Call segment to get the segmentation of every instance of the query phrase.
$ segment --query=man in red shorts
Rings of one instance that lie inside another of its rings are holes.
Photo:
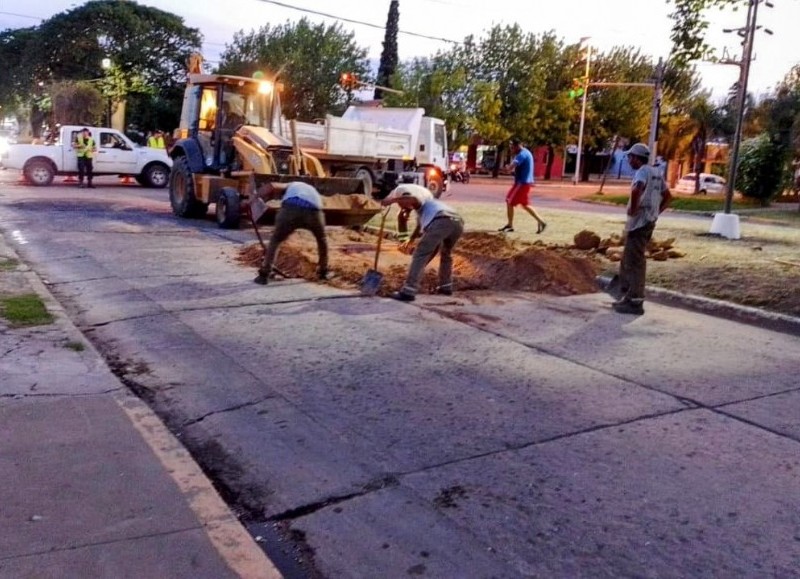
[[[528,149],[524,147],[518,139],[511,139],[511,151],[514,155],[512,162],[505,168],[509,170],[514,169],[514,184],[506,195],[507,213],[507,224],[498,231],[505,233],[514,231],[513,224],[515,206],[520,206],[537,221],[537,234],[543,233],[547,224],[536,212],[530,204],[529,197],[534,181],[534,163],[532,155]]]

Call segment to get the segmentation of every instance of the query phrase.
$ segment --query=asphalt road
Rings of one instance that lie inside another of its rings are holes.
[[[290,577],[797,577],[800,566],[800,388],[796,379],[800,338],[652,303],[642,318],[615,315],[602,294],[562,298],[522,294],[466,293],[451,298],[425,295],[410,305],[295,280],[256,287],[252,273],[233,261],[239,244],[254,240],[249,230],[220,231],[211,220],[181,221],[171,216],[166,191],[118,185],[112,178],[96,190],[24,187],[0,172],[0,227],[20,255],[35,269],[122,380],[153,407],[192,453]]]

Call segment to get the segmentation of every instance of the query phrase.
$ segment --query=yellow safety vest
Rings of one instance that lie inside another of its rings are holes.
[[[84,140],[82,133],[77,136],[76,146],[76,150],[78,158],[92,158],[95,148],[95,144],[94,139],[90,136]]]
[[[149,147],[165,149],[165,142],[163,137],[156,137],[152,136],[148,138],[148,145]]]

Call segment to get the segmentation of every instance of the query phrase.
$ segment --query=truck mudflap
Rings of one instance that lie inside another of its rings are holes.
[[[380,203],[364,193],[364,180],[351,178],[298,176],[293,175],[255,174],[255,180],[256,188],[266,183],[275,182],[283,183],[301,181],[312,185],[318,190],[323,199],[323,210],[327,226],[357,226],[364,225],[380,212],[382,207]],[[273,224],[279,205],[270,205],[258,222],[261,224]]]

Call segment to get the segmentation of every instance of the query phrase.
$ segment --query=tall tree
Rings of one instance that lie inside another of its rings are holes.
[[[218,72],[247,76],[259,71],[279,79],[284,83],[283,106],[286,117],[308,120],[324,117],[328,113],[342,112],[347,102],[346,94],[339,85],[340,76],[344,71],[365,80],[369,74],[367,51],[356,44],[353,32],[345,32],[340,25],[311,24],[305,17],[298,21],[276,26],[267,25],[247,33],[239,30],[221,55]]]
[[[67,80],[100,80],[106,75],[102,65],[104,58],[111,62],[120,92],[134,91],[146,86],[156,92],[174,87],[185,80],[184,64],[187,56],[200,47],[201,39],[199,31],[185,26],[182,19],[176,15],[130,1],[106,0],[93,0],[78,7],[55,15],[38,26],[20,31],[5,32],[0,40],[3,55],[12,54],[10,77],[14,79],[13,98],[29,103],[40,87]],[[180,108],[178,99],[176,115]]]
[[[674,22],[670,39],[674,42],[670,59],[675,66],[682,67],[689,67],[692,61],[703,59],[713,54],[713,50],[706,42],[706,34],[709,24],[706,10],[713,7],[718,8],[746,6],[749,0],[668,0],[676,6],[671,15]]]
[[[391,0],[390,5],[383,44],[383,48],[380,60],[376,83],[378,85],[393,88],[391,84],[392,78],[397,69],[399,60],[398,53],[398,44],[397,39],[399,28],[399,0]],[[377,86],[374,93],[374,99],[382,99],[385,91]]]

